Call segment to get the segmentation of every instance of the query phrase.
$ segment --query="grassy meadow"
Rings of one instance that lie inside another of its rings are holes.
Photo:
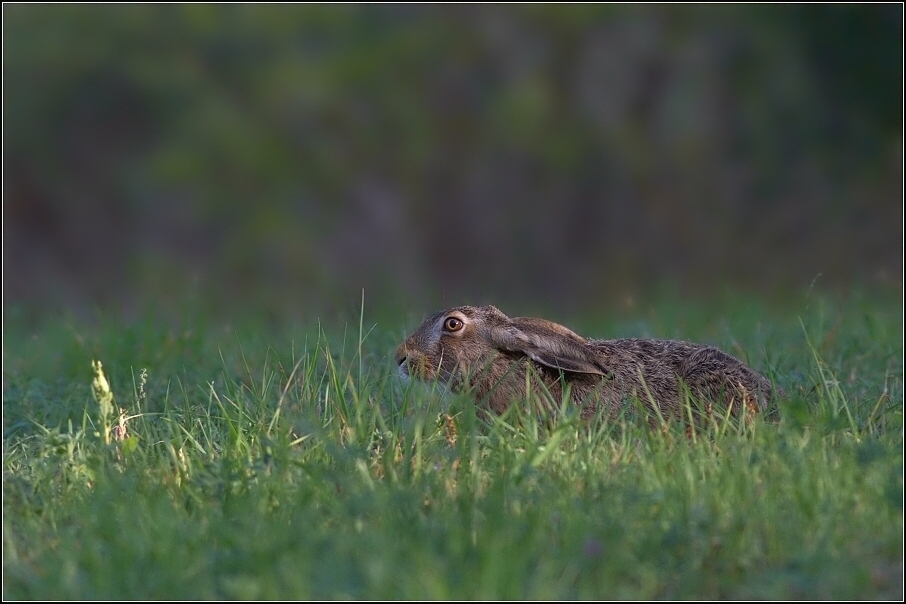
[[[3,351],[3,597],[7,599],[778,599],[903,599],[903,299],[855,293],[844,299],[814,295],[781,309],[742,299],[710,307],[666,301],[616,317],[552,317],[591,337],[652,336],[710,342],[750,363],[786,389],[778,423],[722,421],[689,437],[679,425],[657,430],[629,422],[581,423],[567,411],[552,422],[512,408],[503,418],[481,419],[467,398],[424,385],[403,385],[395,377],[391,351],[423,316],[352,314],[344,319],[277,324],[248,320],[225,326],[188,311],[177,321],[30,319],[15,309],[5,310]]]

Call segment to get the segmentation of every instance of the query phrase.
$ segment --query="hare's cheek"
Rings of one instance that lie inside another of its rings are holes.
[[[461,363],[452,355],[444,355],[437,367],[437,373],[440,378],[445,381],[449,381],[462,376],[464,365]]]
[[[419,378],[426,381],[433,381],[436,377],[436,373],[433,367],[428,364],[424,363],[419,366],[418,373]]]

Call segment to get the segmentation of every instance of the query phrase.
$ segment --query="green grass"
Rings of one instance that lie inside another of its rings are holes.
[[[51,319],[34,326],[13,310],[6,313],[4,331],[3,418],[3,597],[11,599],[230,599],[265,598],[420,599],[425,598],[720,599],[901,599],[903,595],[903,375],[901,301],[853,297],[845,301],[813,299],[807,307],[771,311],[744,300],[712,309],[666,303],[622,321],[571,323],[590,336],[648,335],[714,342],[769,374],[788,392],[779,423],[726,424],[689,439],[680,428],[656,431],[631,423],[583,425],[568,415],[553,423],[522,412],[489,421],[478,419],[469,401],[428,387],[404,386],[392,378],[392,349],[420,317],[386,324],[351,318],[349,325],[215,326],[193,316],[180,323],[96,321],[92,326]],[[105,444],[100,407],[92,393],[91,360],[100,359],[116,400],[110,426],[121,407],[128,418],[126,439]]]

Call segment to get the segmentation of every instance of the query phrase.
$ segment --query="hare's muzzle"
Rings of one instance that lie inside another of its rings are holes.
[[[398,366],[397,372],[403,380],[413,379],[424,380],[432,379],[434,374],[426,365],[426,360],[424,355],[416,349],[407,348],[404,342],[397,348],[394,354],[394,359]]]
[[[394,359],[398,367],[398,373],[404,380],[409,378],[407,359],[407,351],[404,344],[400,344],[394,352]]]

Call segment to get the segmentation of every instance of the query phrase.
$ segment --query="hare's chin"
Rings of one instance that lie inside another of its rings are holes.
[[[404,363],[399,365],[398,364],[397,373],[399,377],[403,383],[407,383],[410,381],[410,377]]]

